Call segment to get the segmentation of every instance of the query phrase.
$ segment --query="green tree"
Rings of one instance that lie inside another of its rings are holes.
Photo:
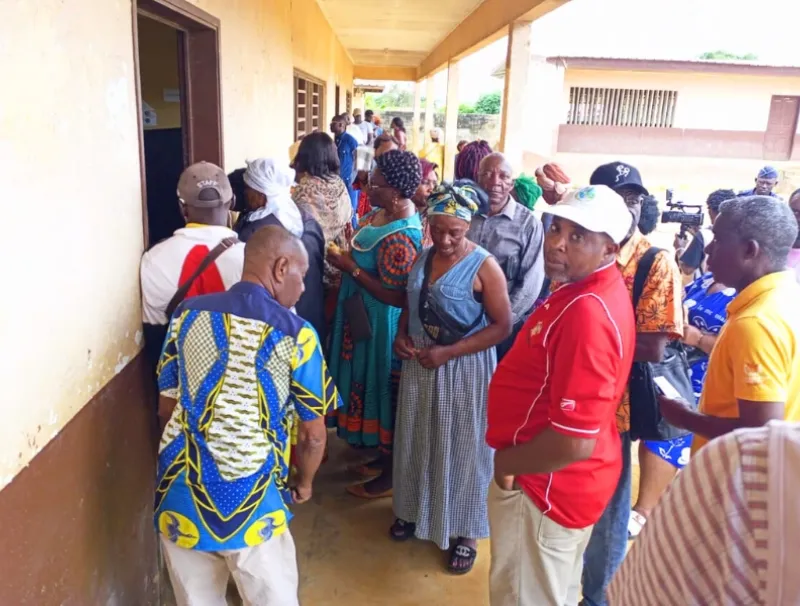
[[[475,113],[484,114],[498,114],[501,112],[502,102],[501,92],[494,92],[492,93],[488,93],[481,95],[475,104]]]
[[[459,114],[473,114],[477,113],[474,105],[463,103],[459,105]]]
[[[759,58],[754,53],[738,54],[723,50],[717,50],[715,51],[710,51],[702,53],[698,58],[702,60],[739,60],[754,61]]]
[[[388,87],[382,94],[372,93],[367,93],[365,97],[365,103],[366,109],[378,110],[395,109],[409,109],[413,108],[414,100],[414,95],[408,88],[400,85],[395,84]]]

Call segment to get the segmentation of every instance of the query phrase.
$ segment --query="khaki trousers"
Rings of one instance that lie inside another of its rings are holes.
[[[592,526],[578,530],[565,528],[544,515],[521,490],[503,491],[492,480],[488,500],[491,541],[490,598],[491,606],[573,606],[578,604],[584,552],[591,536]]]
[[[288,530],[279,536],[257,546],[238,550],[207,552],[181,548],[162,537],[161,540],[170,576],[178,606],[227,606],[226,589],[231,574],[245,606],[298,606],[298,576],[295,547],[291,534]]]

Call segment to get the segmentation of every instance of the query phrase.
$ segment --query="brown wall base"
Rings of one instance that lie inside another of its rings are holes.
[[[764,132],[630,127],[601,126],[562,125],[559,127],[558,152],[645,155],[734,158],[739,159],[763,159]]]
[[[0,546],[0,604],[4,606],[97,606],[101,605],[144,606],[157,604],[156,540],[152,522],[152,510],[155,469],[156,438],[154,389],[144,357],[140,354],[77,414],[67,425],[0,494]]]

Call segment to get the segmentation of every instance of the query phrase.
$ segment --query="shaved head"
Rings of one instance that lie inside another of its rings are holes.
[[[246,243],[243,274],[242,280],[260,284],[285,307],[293,307],[304,291],[303,280],[309,265],[307,252],[301,240],[280,225],[269,225],[257,230]]]

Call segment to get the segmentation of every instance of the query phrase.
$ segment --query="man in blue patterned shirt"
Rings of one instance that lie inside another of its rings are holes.
[[[298,576],[294,544],[287,525],[291,517],[288,504],[306,502],[312,495],[312,481],[322,460],[326,438],[324,415],[342,404],[328,372],[316,333],[309,323],[289,311],[301,295],[308,261],[302,242],[278,225],[261,228],[246,244],[242,280],[227,292],[192,298],[183,303],[173,315],[159,366],[159,412],[164,428],[159,454],[154,520],[160,533],[171,578],[179,604],[225,604],[225,589],[231,573],[246,604],[298,605]],[[296,475],[289,479],[291,436],[296,431]]]

